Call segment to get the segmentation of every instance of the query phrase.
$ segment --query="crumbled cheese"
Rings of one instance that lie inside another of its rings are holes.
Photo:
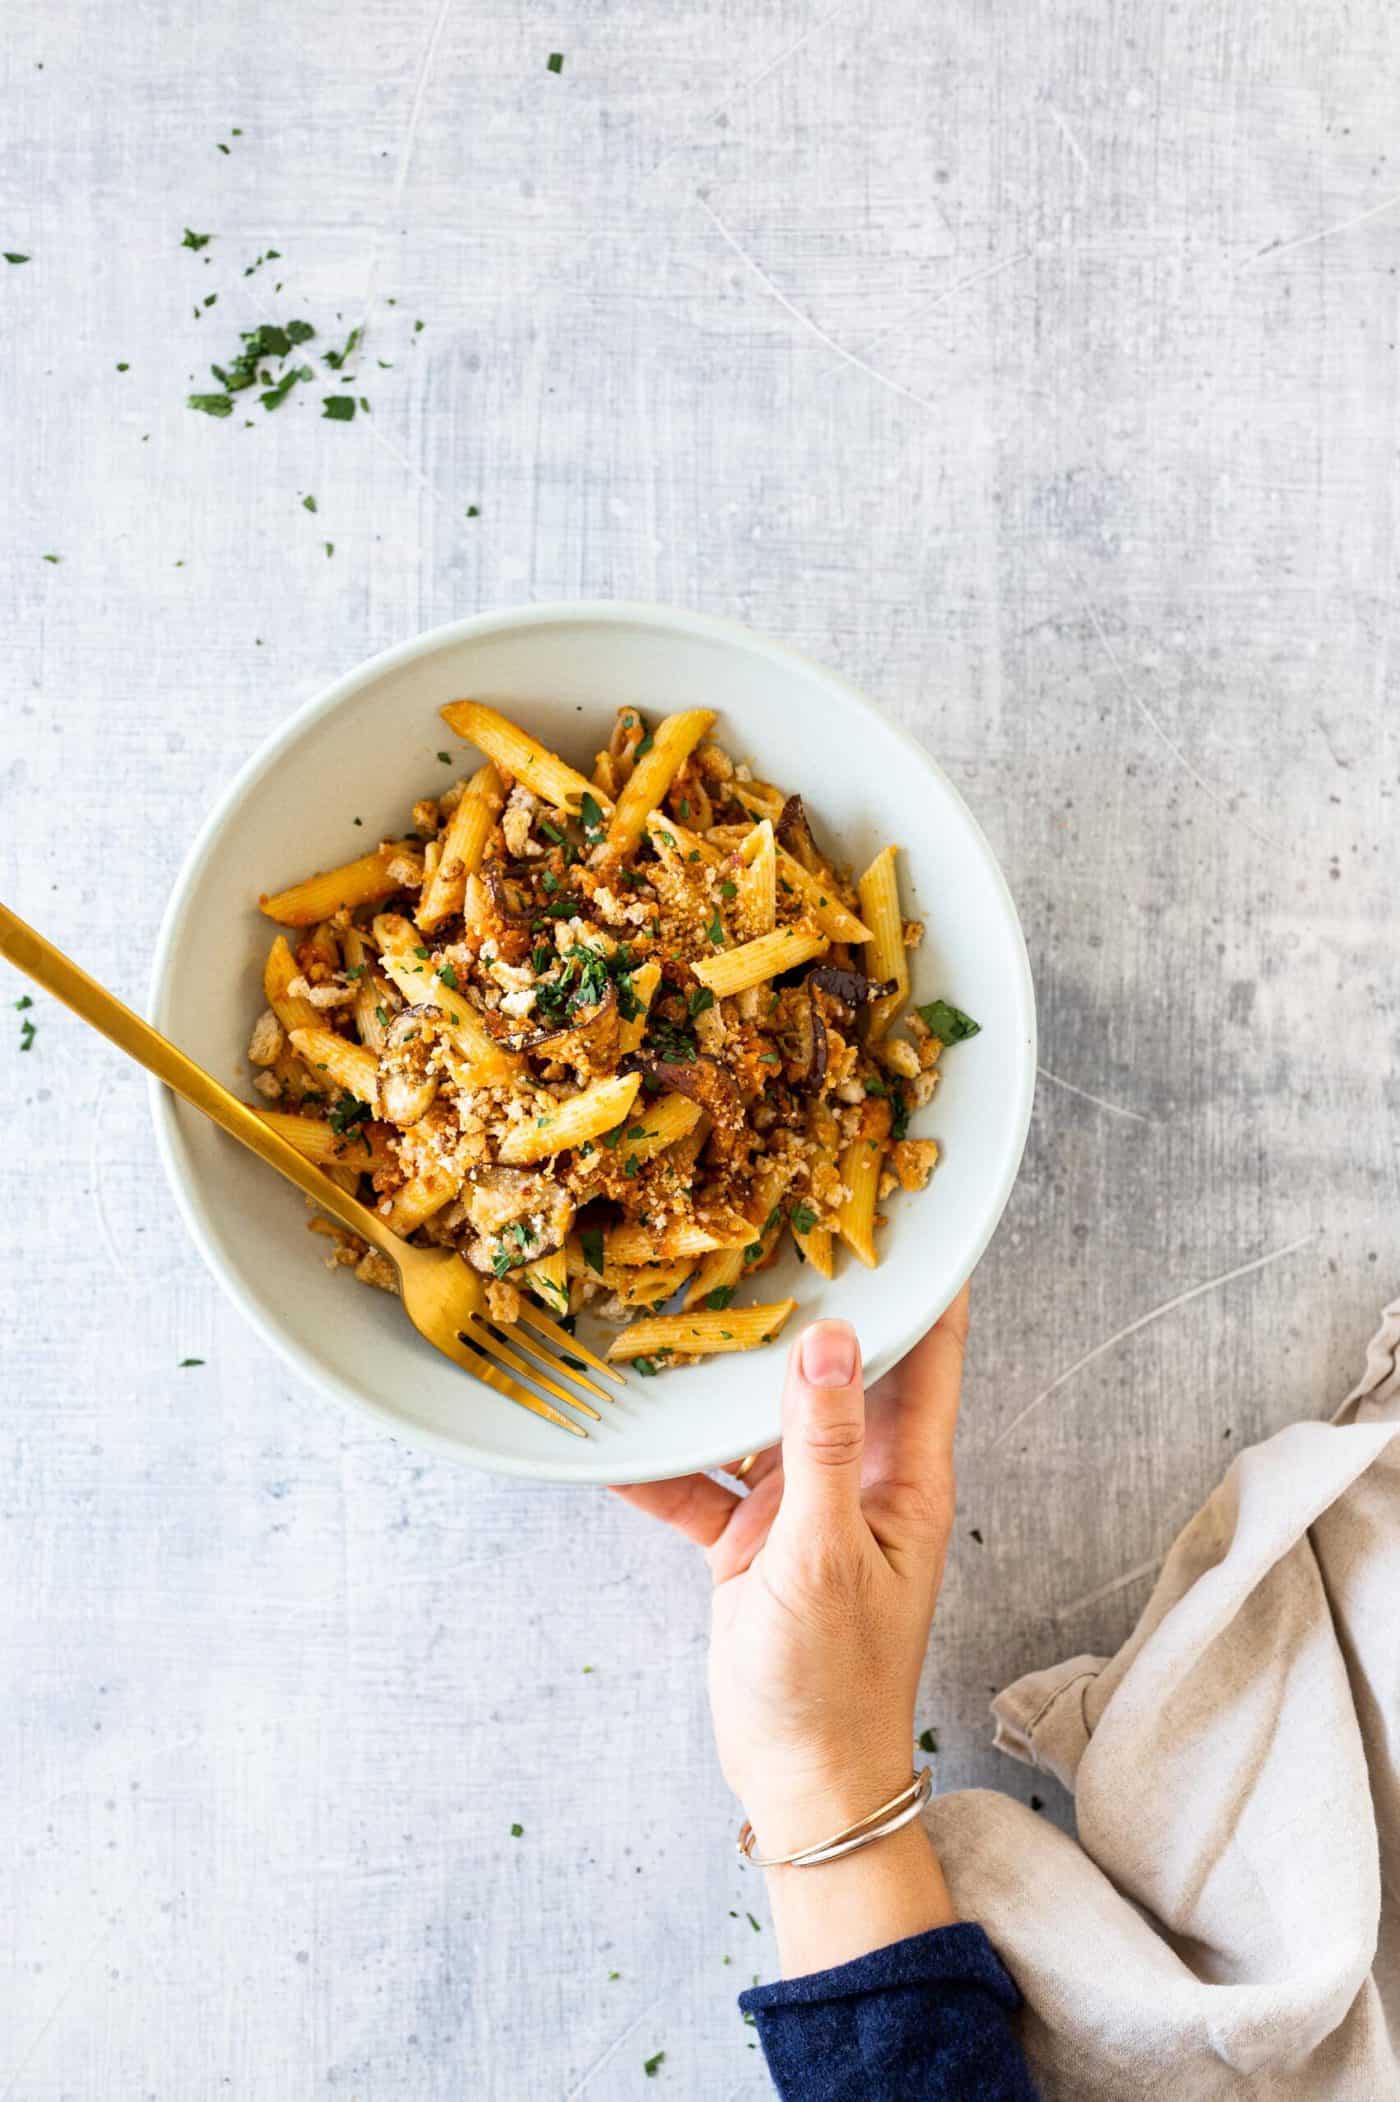
[[[524,857],[533,844],[530,837],[534,813],[538,806],[537,800],[531,792],[520,783],[515,784],[507,801],[501,820],[503,836],[509,852],[518,859]]]
[[[533,986],[506,993],[500,1000],[500,1011],[517,1019],[527,1016],[536,1004],[537,994]]]
[[[355,997],[355,988],[345,983],[314,985],[303,975],[291,979],[287,989],[289,994],[303,999],[319,1009],[329,1009],[351,1003]]]
[[[264,1069],[254,1076],[252,1084],[255,1089],[269,1100],[276,1101],[280,1099],[282,1094],[282,1086],[275,1074]]]
[[[269,1008],[263,1011],[254,1026],[248,1047],[248,1058],[255,1066],[266,1067],[275,1064],[285,1048],[286,1039],[280,1023],[274,1012]]]

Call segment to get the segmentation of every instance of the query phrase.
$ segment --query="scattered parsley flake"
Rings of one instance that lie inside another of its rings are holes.
[[[557,52],[553,52],[548,55],[547,70],[553,74],[557,75],[561,73],[564,65],[564,54]],[[649,2065],[647,2071],[651,2070]]]
[[[331,1129],[338,1137],[354,1132],[356,1128],[371,1117],[373,1113],[371,1105],[345,1090],[329,1112],[328,1120]]]
[[[510,1827],[510,1836],[517,1838],[523,1835],[524,1829],[523,1824],[517,1822],[513,1822]]]
[[[308,494],[303,497],[302,502],[303,508],[309,512],[316,513],[318,509],[318,505],[316,497],[312,494]]]
[[[25,264],[31,259],[29,255],[16,252],[4,251],[4,259],[8,264],[16,266]]]
[[[62,557],[55,553],[44,553],[41,558],[45,562],[52,565],[58,565],[62,562]]]
[[[712,944],[717,947],[722,947],[725,940],[725,933],[721,917],[717,907],[706,929],[707,935]]]
[[[14,1002],[14,1006],[17,1011],[23,1011],[31,1008],[34,1003],[31,995],[23,994]]]
[[[129,362],[125,361],[121,361],[116,363],[116,369],[120,372],[127,372],[130,368]]]
[[[323,420],[348,421],[353,420],[356,406],[354,397],[347,395],[323,397]]]
[[[810,1206],[800,1202],[793,1206],[789,1216],[794,1229],[800,1234],[809,1234],[815,1227],[819,1216]]]
[[[428,947],[421,945],[417,945],[414,949],[414,954],[420,961],[427,960],[430,956],[431,952]]]
[[[233,404],[228,393],[206,393],[187,396],[187,405],[190,409],[204,413],[217,418],[225,418],[232,414]]]
[[[212,237],[209,233],[200,234],[187,227],[184,230],[181,246],[194,251],[199,251],[206,247]]]
[[[654,738],[651,732],[647,732],[636,746],[634,753],[634,760],[640,760],[653,748]]]
[[[705,1296],[705,1306],[712,1311],[723,1311],[728,1307],[734,1296],[734,1286],[719,1286]]]
[[[726,879],[718,885],[720,895],[726,899],[731,899],[737,896],[737,886],[733,881]]]
[[[184,1369],[204,1366],[206,1361],[198,1357],[186,1357],[178,1362],[177,1369]]]
[[[604,1270],[604,1235],[601,1227],[592,1226],[583,1229],[579,1235],[580,1244],[585,1261],[589,1268],[601,1276]]]
[[[449,962],[445,962],[439,968],[437,974],[440,983],[446,986],[449,990],[456,991],[460,990],[459,983],[454,967]]]
[[[333,370],[340,370],[351,356],[359,340],[360,331],[357,327],[351,330],[343,349],[339,351],[329,350],[324,353],[324,362]]]
[[[330,558],[334,556],[335,548],[335,544],[329,540],[323,543],[326,556]]]
[[[480,516],[480,511],[478,505],[472,504],[466,507],[466,516],[470,519],[476,518]]]
[[[644,2061],[643,2069],[647,2078],[654,2078],[666,2055],[664,2050],[656,2053],[651,2057]],[[551,70],[559,70],[551,66]]]

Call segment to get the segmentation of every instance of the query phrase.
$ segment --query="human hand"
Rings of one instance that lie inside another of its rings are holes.
[[[954,1507],[953,1441],[968,1320],[966,1287],[930,1333],[865,1397],[856,1334],[845,1322],[820,1321],[805,1331],[790,1352],[783,1404],[783,1444],[758,1456],[743,1499],[705,1474],[618,1490],[619,1495],[672,1525],[705,1548],[714,1582],[709,1696],[724,1774],[753,1822],[759,1853],[780,1855],[817,1842],[877,1808],[909,1783],[918,1679],[943,1570]]]

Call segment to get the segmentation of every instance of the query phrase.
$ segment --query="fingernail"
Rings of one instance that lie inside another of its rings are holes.
[[[841,1321],[823,1321],[812,1326],[804,1334],[801,1345],[801,1366],[804,1377],[815,1387],[833,1388],[847,1386],[856,1378],[859,1361],[858,1341],[850,1325]]]

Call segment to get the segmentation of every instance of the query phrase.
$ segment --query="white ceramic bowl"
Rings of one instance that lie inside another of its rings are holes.
[[[762,1279],[765,1298],[796,1295],[800,1306],[780,1344],[631,1384],[586,1442],[572,1439],[467,1378],[418,1339],[392,1300],[324,1267],[325,1244],[307,1235],[304,1200],[224,1135],[157,1086],[152,1098],[159,1147],[176,1199],[211,1270],[264,1338],[309,1380],[411,1441],[498,1472],[584,1483],[635,1481],[711,1466],[772,1441],[778,1429],[781,1373],[788,1340],[817,1313],[848,1317],[860,1332],[871,1378],[888,1369],[945,1308],[986,1247],[1012,1188],[1028,1127],[1035,1073],[1035,1015],[1029,967],[1014,903],[984,835],[935,761],[839,676],[734,624],[660,607],[603,603],[543,605],[487,614],[438,629],[363,665],[301,710],[248,763],[222,797],[189,851],[161,929],[150,1000],[154,1023],[226,1083],[239,1085],[270,932],[255,899],[400,828],[413,800],[448,781],[436,753],[456,743],[436,713],[444,702],[466,695],[494,702],[585,769],[622,703],[654,714],[704,704],[720,711],[717,736],[762,775],[803,794],[821,837],[857,868],[890,839],[902,845],[905,910],[927,920],[928,937],[913,959],[915,998],[947,997],[980,1020],[982,1034],[948,1052],[939,1091],[913,1129],[938,1138],[944,1154],[927,1192],[893,1198],[876,1271],[846,1259],[829,1285],[789,1255]]]

